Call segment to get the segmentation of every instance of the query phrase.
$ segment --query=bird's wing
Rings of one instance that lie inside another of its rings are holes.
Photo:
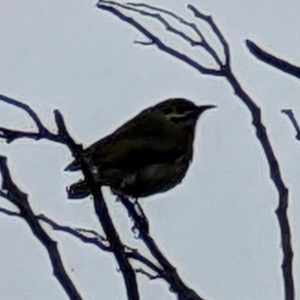
[[[108,145],[100,150],[99,151],[91,152],[86,156],[92,165],[98,166],[102,169],[112,168],[121,169],[133,169],[142,167],[146,165],[173,162],[179,157],[181,153],[180,149],[169,149],[169,145],[165,143],[149,143],[144,140],[142,144],[135,141],[129,140],[122,140],[118,139]]]
[[[125,168],[139,168],[145,165],[168,162],[171,162],[182,155],[183,145],[178,145],[176,140],[170,131],[165,127],[169,124],[153,114],[151,115],[142,115],[143,111],[141,114],[121,127],[112,134],[90,146],[86,151],[85,155],[92,165],[96,165],[103,169],[112,168],[122,169]]]
[[[155,131],[151,133],[148,129],[145,128],[149,128],[140,123],[142,123],[148,119],[147,116],[149,109],[146,109],[132,119],[128,121],[108,136],[96,142],[90,146],[86,149],[84,155],[88,161],[92,164],[98,163],[97,165],[101,164],[107,161],[111,161],[110,153],[114,153],[115,149],[118,148],[123,147],[123,142],[126,138],[129,139],[133,132],[138,140],[141,136],[150,135],[155,135]],[[81,166],[79,161],[75,160],[65,168],[65,171],[78,171]]]

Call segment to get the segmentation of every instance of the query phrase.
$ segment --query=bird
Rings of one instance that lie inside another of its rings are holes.
[[[108,186],[114,195],[137,199],[168,191],[182,182],[193,159],[193,148],[196,124],[199,118],[205,111],[216,107],[216,105],[197,105],[192,101],[182,98],[170,98],[145,109],[117,129],[111,134],[101,139],[85,149],[81,158],[87,165],[98,187]],[[68,198],[85,198],[91,194],[87,181],[81,180],[71,185],[68,189]],[[80,160],[76,159],[64,169],[68,171],[78,171],[81,167]]]

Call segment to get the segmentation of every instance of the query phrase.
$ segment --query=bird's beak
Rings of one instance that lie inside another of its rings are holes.
[[[214,105],[201,105],[203,106],[198,106],[198,111],[199,115],[205,111],[209,109],[215,108],[218,106]]]

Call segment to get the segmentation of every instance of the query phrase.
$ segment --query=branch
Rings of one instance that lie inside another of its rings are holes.
[[[221,67],[223,64],[221,60],[214,49],[210,46],[206,39],[204,35],[201,31],[194,23],[190,22],[170,11],[145,4],[141,3],[126,3],[130,6],[135,7],[140,7],[152,10],[161,13],[170,17],[174,20],[184,25],[192,30],[198,37],[198,41],[193,39],[184,33],[183,31],[179,30],[172,26],[158,13],[154,14],[148,13],[142,10],[134,10],[142,15],[145,15],[154,18],[164,25],[166,30],[178,36],[187,42],[193,47],[198,46],[208,53],[217,63]],[[127,9],[133,10],[133,9],[127,6]]]
[[[161,277],[162,276],[156,275],[151,274],[142,268],[138,268],[137,270],[136,268],[136,273],[139,273],[145,276],[149,279],[152,280],[161,279]]]
[[[257,137],[262,147],[269,166],[270,176],[277,190],[279,198],[278,205],[276,212],[279,224],[281,236],[281,244],[283,252],[283,261],[281,266],[282,268],[284,284],[285,300],[294,300],[295,298],[293,271],[293,255],[291,231],[287,211],[289,203],[289,192],[283,180],[278,160],[273,149],[265,126],[262,122],[261,115],[261,110],[244,90],[232,72],[229,70],[226,76],[227,79],[233,88],[235,93],[249,109],[252,117],[252,123],[255,128]]]
[[[51,140],[57,142],[62,142],[58,135],[52,133],[44,126],[39,118],[35,112],[28,105],[21,102],[12,98],[2,95],[0,95],[0,101],[19,108],[29,115],[29,116],[37,127],[37,132],[29,132],[13,130],[2,127],[0,127],[0,137],[6,140],[7,143],[10,143],[17,139],[22,138],[28,138],[36,140],[42,139],[46,139]]]
[[[65,225],[61,225],[56,222],[45,215],[41,214],[36,216],[37,219],[47,224],[52,227],[52,229],[56,231],[60,231],[68,234],[78,239],[84,243],[93,245],[102,250],[103,251],[110,252],[113,250],[109,246],[105,245],[106,239],[101,236],[93,230],[89,230],[81,228],[77,228],[75,229]],[[143,264],[156,273],[157,273],[156,278],[161,278],[162,270],[147,258],[140,253],[137,249],[133,249],[126,246],[126,254],[128,258],[138,261]],[[9,210],[5,208],[0,207],[0,212],[9,216],[12,216],[22,218],[20,213]],[[88,233],[92,235],[92,237],[87,236],[82,233]]]
[[[20,214],[20,213],[9,210],[5,208],[0,207],[0,212],[9,216],[21,217]],[[2,192],[0,189],[0,197],[3,197],[5,196],[2,196]]]
[[[212,31],[216,36],[222,46],[223,51],[225,56],[225,61],[224,65],[226,66],[230,65],[230,51],[229,46],[225,38],[220,30],[213,20],[211,16],[207,15],[204,14],[197,9],[196,8],[196,7],[192,5],[188,5],[188,9],[190,9],[194,14],[196,18],[199,18],[205,22],[209,25]]]
[[[64,232],[71,235],[85,243],[93,245],[104,251],[112,252],[112,248],[104,244],[105,241],[107,244],[107,240],[101,236],[96,232],[92,230],[83,229],[77,228],[75,229],[68,226],[58,224],[58,223],[52,220],[48,217],[42,214],[37,216],[38,219],[42,221],[51,226],[54,230]],[[130,248],[126,246],[126,253],[127,257],[133,259],[142,263],[150,269],[158,274],[162,274],[162,270],[158,267],[152,262],[135,249]],[[0,212],[4,212],[8,215],[19,216],[19,214],[9,211],[3,208],[0,208]],[[88,233],[92,235],[92,237],[89,237],[81,233],[83,232]]]
[[[76,229],[69,226],[61,225],[56,222],[52,220],[44,214],[41,214],[36,217],[40,220],[52,227],[53,230],[58,231],[64,232],[73,236],[85,243],[95,245],[102,250],[111,252],[111,248],[103,243],[108,241],[97,233],[97,232],[90,230],[76,228]],[[88,233],[92,235],[92,237],[87,236],[83,234],[83,232]]]
[[[42,244],[46,249],[52,264],[54,275],[62,286],[70,299],[74,299],[79,300],[83,299],[77,290],[75,286],[66,271],[62,261],[61,257],[57,248],[57,244],[46,232],[39,223],[34,213],[31,208],[27,198],[27,194],[21,191],[13,181],[10,174],[9,170],[7,166],[7,160],[4,156],[0,156],[0,171],[2,175],[2,187],[0,191],[0,196],[6,199],[13,204],[19,209],[19,213],[11,212],[2,208],[1,211],[7,214],[16,216],[17,215],[23,218],[30,228],[32,232],[35,236]]]
[[[290,63],[271,54],[264,50],[256,44],[250,40],[246,40],[246,45],[251,53],[258,59],[282,71],[295,77],[300,78],[300,67],[298,67]]]
[[[285,296],[285,300],[294,300],[295,296],[294,287],[293,270],[292,272],[293,253],[291,241],[291,231],[287,213],[288,205],[288,190],[282,178],[281,172],[277,158],[271,144],[266,127],[261,118],[261,112],[259,107],[255,102],[245,91],[235,76],[231,68],[230,61],[230,50],[227,42],[221,31],[211,17],[206,15],[201,12],[193,5],[188,5],[188,9],[192,11],[195,17],[207,23],[218,40],[223,50],[225,57],[225,63],[220,65],[221,58],[215,58],[215,62],[221,69],[208,69],[204,67],[198,62],[192,59],[186,54],[179,52],[177,49],[167,46],[163,40],[158,38],[156,34],[151,32],[143,26],[143,21],[139,22],[121,11],[122,10],[133,12],[132,5],[123,5],[110,1],[99,1],[97,8],[110,12],[122,21],[134,27],[138,31],[155,44],[157,48],[185,63],[192,68],[196,69],[198,73],[224,77],[231,86],[235,94],[240,100],[247,107],[252,118],[252,124],[256,132],[257,138],[262,147],[269,166],[270,173],[270,177],[278,193],[278,207],[276,212],[280,228],[282,249],[283,251],[283,261],[282,266]],[[160,17],[152,16],[144,13],[145,10],[140,9],[134,11],[139,15],[155,18],[158,22],[162,23],[163,13],[171,16],[180,23],[186,25],[187,28],[191,28],[188,22],[176,14],[163,9],[143,4],[134,4],[135,7],[143,8],[153,10],[160,12]],[[152,251],[154,256],[160,256],[152,238],[142,231],[143,240]],[[173,29],[172,32],[175,36],[183,38],[183,42],[188,40]],[[170,267],[166,262],[166,268]],[[171,31],[166,27],[166,31]],[[163,262],[166,258],[162,257]]]
[[[82,155],[82,146],[76,144],[69,134],[66,127],[63,117],[59,111],[55,109],[54,114],[58,133],[51,133],[42,123],[37,115],[29,106],[24,104],[17,100],[0,95],[0,100],[17,107],[28,113],[37,127],[38,131],[30,135],[26,132],[16,131],[9,129],[2,130],[2,136],[7,142],[24,137],[38,139],[46,139],[66,145],[77,160],[81,162],[82,170],[84,177],[90,188],[93,199],[94,208],[99,221],[102,226],[113,253],[116,259],[123,276],[125,283],[127,294],[129,300],[139,300],[139,296],[135,272],[134,271],[124,250],[124,246],[120,239],[110,216],[101,191],[96,183],[90,170],[87,164],[81,159]],[[80,298],[71,298],[75,300]]]
[[[98,8],[109,12],[113,14],[121,20],[133,26],[152,42],[150,43],[154,45],[160,50],[167,53],[180,60],[187,63],[195,68],[195,69],[204,74],[208,74],[218,76],[222,76],[222,70],[216,69],[207,68],[192,59],[187,55],[169,46],[160,39],[153,33],[144,26],[132,18],[127,16],[117,9],[112,6],[114,6],[122,8],[131,11],[135,10],[131,7],[114,2],[110,1],[99,1],[97,5]],[[148,14],[146,15],[150,17],[152,15]],[[136,10],[134,11],[138,12],[141,10]]]
[[[127,210],[129,215],[133,218],[135,228],[139,229],[139,236],[143,241],[148,248],[153,257],[158,261],[161,266],[161,270],[157,270],[158,277],[166,280],[170,285],[170,290],[177,294],[180,300],[204,300],[204,298],[200,297],[197,293],[188,287],[182,280],[178,274],[176,269],[167,259],[160,250],[156,244],[154,240],[149,234],[149,227],[144,225],[148,223],[144,220],[146,215],[140,216],[137,212],[134,203],[130,202],[127,198],[123,197],[119,197],[119,199]]]

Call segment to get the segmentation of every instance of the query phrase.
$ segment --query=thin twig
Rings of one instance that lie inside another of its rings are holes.
[[[204,21],[209,25],[216,36],[219,40],[221,44],[223,47],[223,49],[225,57],[225,61],[224,65],[230,65],[231,62],[230,57],[230,51],[229,46],[225,38],[220,30],[213,20],[211,16],[203,14],[203,13],[199,11],[196,7],[192,5],[188,5],[188,9],[189,9],[194,13],[195,17],[199,18]]]
[[[62,142],[58,136],[58,135],[51,133],[42,123],[38,116],[29,105],[15,99],[8,97],[4,95],[0,95],[0,101],[19,108],[29,115],[37,128],[37,132],[28,132],[8,129],[0,126],[0,137],[4,139],[9,143],[10,143],[17,139],[22,138],[28,138],[37,140],[42,139],[46,139],[58,142]]]
[[[117,9],[110,5],[116,4],[114,6],[119,6],[123,8],[132,10],[131,8],[125,5],[121,5],[121,4],[109,1],[101,1],[97,3],[97,7],[101,9],[109,12],[113,14],[121,20],[131,25],[147,37],[158,49],[171,55],[178,59],[187,63],[192,66],[200,72],[204,74],[208,74],[218,76],[222,76],[223,74],[222,70],[213,69],[205,67],[194,60],[187,55],[169,46],[165,43],[149,30],[144,26],[132,18],[127,16]]]
[[[103,237],[102,237],[97,233],[91,230],[82,229],[76,228],[72,228],[69,226],[61,225],[56,222],[52,220],[44,214],[41,214],[36,217],[40,220],[51,226],[53,230],[60,231],[67,233],[81,240],[82,242],[95,245],[99,248],[104,251],[111,251],[110,247],[104,244],[105,240]],[[83,234],[80,232],[86,232],[91,233],[95,236],[94,237],[90,237]]]
[[[90,230],[82,228],[77,228],[75,229],[68,226],[59,224],[55,221],[43,214],[41,214],[36,216],[37,219],[44,222],[52,227],[52,229],[56,231],[60,231],[68,234],[74,237],[87,244],[91,244],[104,251],[110,252],[112,251],[110,247],[104,244],[107,240],[101,236],[96,232],[94,230]],[[134,260],[138,261],[150,269],[158,274],[162,274],[162,270],[146,257],[141,254],[137,249],[133,249],[129,247],[125,247],[127,257]],[[0,212],[6,215],[11,216],[22,218],[21,214],[5,208],[0,207]],[[90,233],[95,237],[90,237],[83,234],[80,232]],[[0,190],[0,196],[5,196],[7,195]]]

